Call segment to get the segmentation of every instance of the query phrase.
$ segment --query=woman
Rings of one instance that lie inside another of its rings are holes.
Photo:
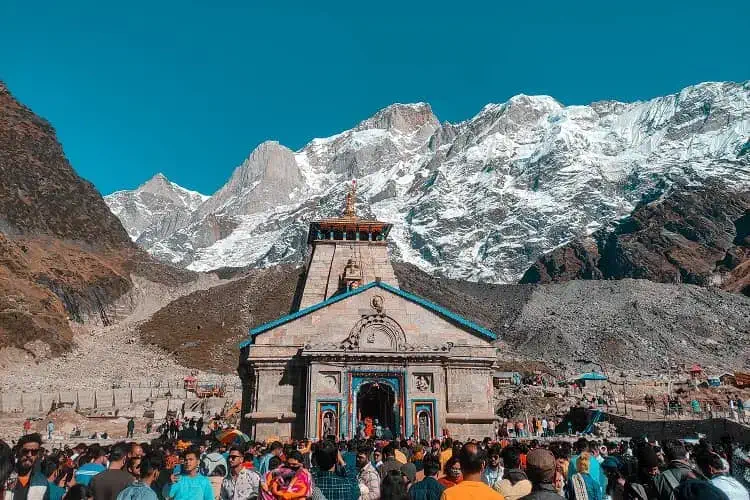
[[[391,470],[384,477],[381,484],[381,500],[408,500],[409,496],[408,495],[405,481],[402,473],[398,470]]]
[[[571,482],[567,491],[569,500],[602,500],[601,493],[601,488],[598,482],[590,476],[590,463],[592,456],[590,452],[582,452],[579,456],[576,462],[576,469],[577,473],[572,476]]]
[[[444,470],[444,476],[438,479],[438,482],[447,488],[457,485],[462,481],[462,473],[460,464],[457,456],[452,456],[446,463]]]

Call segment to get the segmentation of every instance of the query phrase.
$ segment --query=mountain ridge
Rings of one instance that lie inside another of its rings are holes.
[[[565,106],[550,96],[518,95],[501,104],[489,103],[471,118],[457,123],[441,122],[427,103],[392,104],[340,134],[312,140],[296,152],[274,141],[262,142],[234,172],[227,183],[189,216],[141,245],[158,258],[193,270],[302,263],[308,220],[338,214],[349,181],[358,180],[358,207],[362,215],[393,222],[391,248],[394,258],[447,277],[499,283],[517,281],[540,255],[577,237],[587,235],[627,215],[643,200],[661,196],[670,186],[689,186],[716,179],[739,188],[750,185],[750,155],[742,153],[750,142],[750,82],[704,82],[670,95],[633,103],[598,101],[589,105]],[[236,179],[237,170],[265,171],[263,166],[276,168],[277,177],[267,180],[256,174]],[[256,158],[265,154],[270,157],[265,163]]]

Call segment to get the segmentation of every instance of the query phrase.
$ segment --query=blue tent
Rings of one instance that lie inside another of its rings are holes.
[[[580,375],[574,380],[578,381],[582,380],[585,381],[604,381],[608,380],[608,377],[600,373],[594,372],[588,372]]]

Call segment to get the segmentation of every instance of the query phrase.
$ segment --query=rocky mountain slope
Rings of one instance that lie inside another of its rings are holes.
[[[13,98],[6,86],[0,83],[0,348],[19,349],[32,356],[54,355],[70,349],[74,343],[70,322],[93,322],[105,325],[112,323],[118,313],[112,305],[131,290],[131,272],[148,272],[154,281],[188,280],[193,273],[167,269],[135,246],[120,223],[91,184],[78,176],[68,162],[50,124]]]
[[[690,283],[700,285],[717,285],[729,290],[750,294],[750,281],[747,270],[750,265],[750,192],[728,192],[725,187],[712,185],[672,191],[662,199],[640,206],[628,217],[620,221],[612,231],[600,230],[585,238],[574,240],[542,256],[524,275],[521,283],[543,283],[583,279],[620,279],[628,277],[667,283]]]
[[[556,284],[497,285],[433,277],[411,264],[396,264],[394,268],[401,288],[426,298],[491,329],[498,334],[499,359],[504,362],[540,362],[552,369],[563,373],[582,369],[575,360],[586,359],[605,364],[609,370],[656,373],[680,364],[700,360],[701,364],[712,369],[750,368],[750,297],[684,284],[658,284],[646,280],[594,281],[574,281]],[[168,350],[182,365],[230,373],[235,371],[239,353],[236,345],[245,338],[250,328],[284,315],[295,308],[294,297],[302,270],[286,266],[240,271],[232,282],[185,296],[167,305],[139,327],[142,341]]]
[[[394,223],[391,249],[394,257],[439,275],[485,282],[514,282],[544,253],[572,239],[588,235],[629,213],[643,200],[656,198],[672,185],[700,185],[716,179],[735,189],[750,187],[750,82],[740,83],[705,83],[689,87],[676,94],[636,103],[605,101],[583,106],[564,106],[551,97],[519,95],[502,104],[488,104],[473,118],[456,124],[439,121],[428,104],[394,104],[351,129],[331,137],[313,140],[296,153],[275,142],[262,143],[234,172],[229,182],[185,219],[139,242],[158,258],[196,270],[302,262],[308,220],[339,213],[348,181],[357,178],[359,212]],[[117,211],[115,195],[106,198]]]

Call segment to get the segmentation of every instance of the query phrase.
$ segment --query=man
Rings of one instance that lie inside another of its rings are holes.
[[[30,433],[32,425],[31,424],[31,420],[28,418],[26,418],[23,424],[23,435],[26,435]]]
[[[93,476],[89,484],[95,500],[114,500],[120,492],[133,482],[133,478],[124,468],[125,463],[128,451],[128,446],[124,443],[120,442],[112,446],[109,455],[109,461],[110,465],[109,469]]]
[[[267,452],[260,460],[258,471],[260,477],[265,477],[265,475],[269,470],[269,463],[271,458],[280,456],[283,450],[283,446],[279,441],[275,441],[271,443]]]
[[[139,480],[129,485],[117,495],[116,500],[158,500],[158,497],[151,486],[159,475],[159,464],[153,463],[148,459],[141,460],[139,469],[140,473]]]
[[[520,468],[521,462],[520,456],[522,451],[516,446],[509,446],[502,450],[502,458],[505,468],[504,472],[500,481],[494,484],[493,488],[504,496],[508,500],[515,500],[529,494],[532,489],[532,485],[524,471]]]
[[[135,423],[133,417],[130,417],[127,424],[127,438],[133,438],[134,433]]]
[[[134,480],[138,480],[140,477],[140,464],[143,457],[144,453],[142,446],[135,442],[131,442],[127,458],[125,470],[131,474],[134,478]]]
[[[38,469],[37,465],[40,459],[42,439],[38,433],[33,433],[25,435],[19,439],[16,449],[16,470],[18,477],[14,485],[8,485],[5,495],[5,500],[42,500],[48,498],[48,479]]]
[[[437,456],[429,456],[423,461],[424,467],[424,479],[412,485],[408,492],[411,500],[440,500],[445,487],[437,481],[440,471],[440,464]]]
[[[750,500],[750,495],[745,487],[736,479],[728,474],[728,472],[725,468],[721,457],[717,453],[705,451],[696,456],[696,462],[699,467],[709,479],[710,483],[725,493],[731,500]]]
[[[88,450],[84,458],[89,461],[82,465],[76,472],[75,477],[76,483],[89,486],[93,477],[106,470],[107,455],[104,449],[99,444],[93,444]]]
[[[48,440],[51,440],[52,438],[52,433],[54,432],[55,426],[54,427],[54,422],[50,420],[47,425]]]
[[[248,500],[259,497],[260,477],[255,471],[245,468],[243,464],[244,455],[241,449],[237,447],[230,447],[228,457],[229,475],[223,480],[220,493],[220,500]]]
[[[549,450],[542,448],[537,448],[528,453],[527,458],[527,465],[526,472],[532,484],[532,491],[528,495],[521,497],[524,500],[560,500],[562,497],[558,495],[554,483],[555,479],[556,463],[555,457]]]
[[[378,472],[369,460],[369,454],[370,450],[366,447],[362,447],[357,451],[356,460],[356,466],[358,470],[358,480],[360,485],[366,488],[367,495],[362,494],[362,500],[378,500],[380,497],[380,487],[381,479]]]
[[[313,475],[315,484],[320,490],[323,496],[328,500],[357,500],[360,496],[360,492],[357,480],[354,471],[347,470],[344,466],[345,475],[336,474],[336,465],[345,466],[345,463],[341,457],[335,444],[331,443],[324,443],[318,446],[314,453],[314,460],[318,468]]]
[[[492,487],[503,477],[504,468],[501,464],[501,451],[498,446],[494,446],[489,449],[488,455],[489,457],[489,462],[484,469],[482,473],[482,481],[489,486]]]
[[[701,474],[694,470],[687,458],[687,451],[680,441],[671,440],[664,443],[663,448],[668,465],[666,469],[654,479],[654,484],[660,500],[670,500],[672,493],[681,482],[691,479],[704,479]]]
[[[463,481],[454,486],[443,491],[441,498],[443,500],[462,500],[466,499],[477,500],[504,500],[503,496],[491,488],[482,481],[482,473],[485,467],[485,463],[478,447],[476,443],[467,443],[461,449],[459,453],[459,462],[461,466]]]
[[[660,474],[659,467],[659,459],[654,449],[649,444],[644,444],[637,449],[635,454],[638,466],[636,476],[626,483],[626,497],[637,500],[646,500],[658,498],[658,494],[654,482],[655,478]]]
[[[381,481],[392,470],[400,470],[402,463],[396,460],[395,453],[395,446],[393,443],[389,443],[388,445],[383,448],[383,455],[384,459],[383,463],[378,470],[380,475]]]
[[[184,462],[179,476],[172,474],[171,479],[172,484],[169,488],[166,496],[170,499],[177,500],[214,500],[213,490],[209,478],[199,474],[200,455],[200,449],[192,445],[184,454]]]
[[[425,453],[424,460],[430,457],[434,458],[439,461],[441,448],[440,450],[441,443],[439,439],[433,439],[431,442],[430,449]]]

